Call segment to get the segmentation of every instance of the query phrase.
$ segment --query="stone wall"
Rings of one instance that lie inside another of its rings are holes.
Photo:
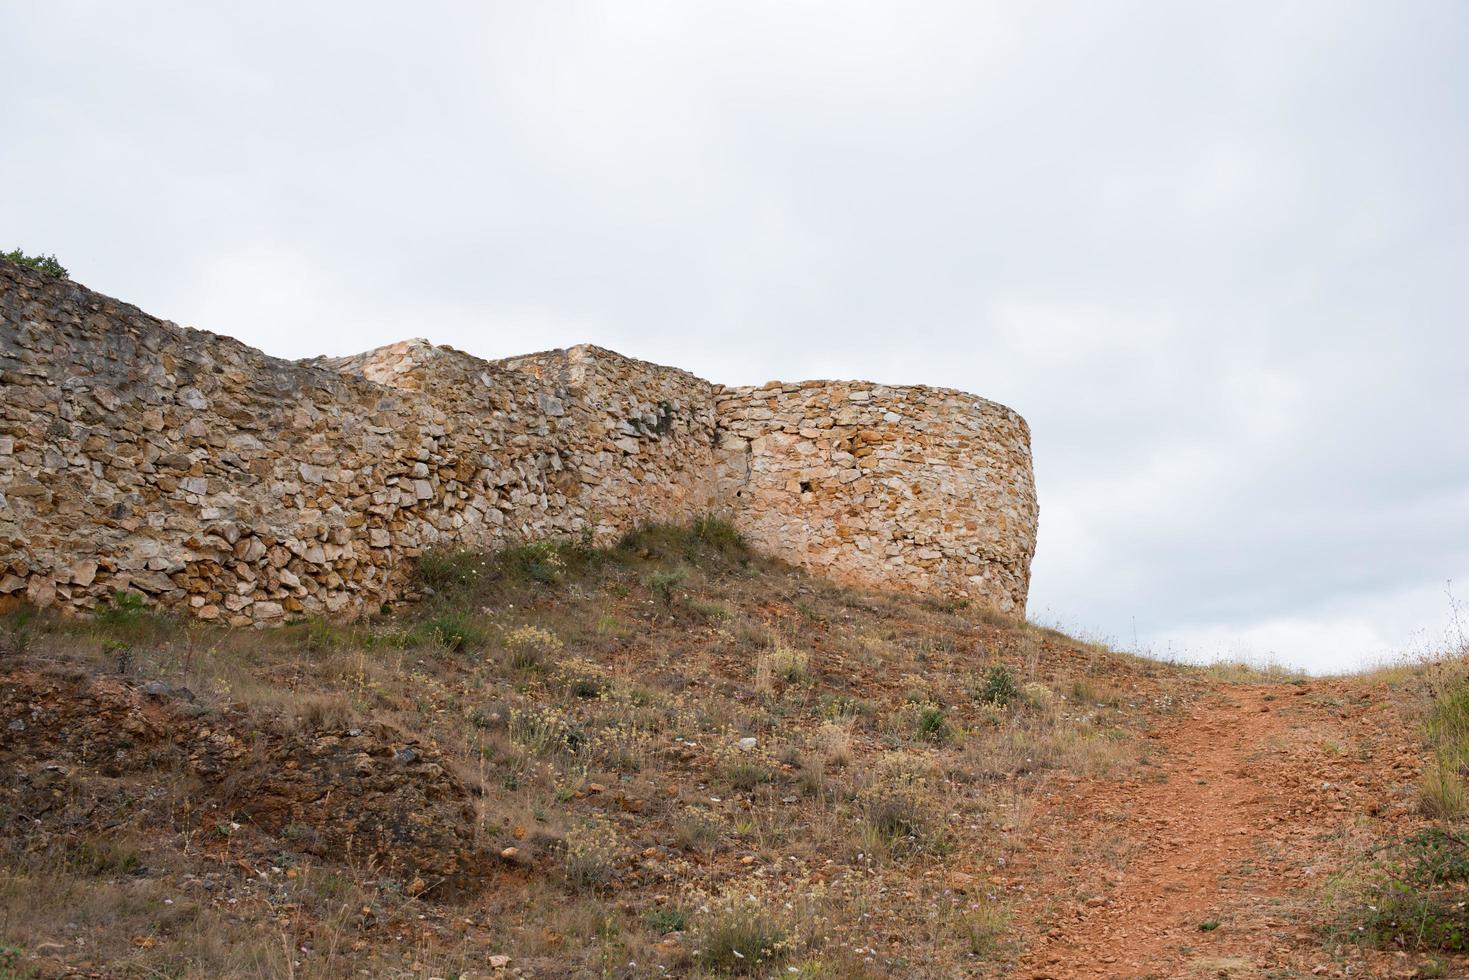
[[[603,542],[640,523],[724,510],[765,551],[847,581],[969,596],[1001,608],[1023,610],[1036,517],[1026,427],[1012,411],[959,392],[837,383],[723,389],[683,372],[587,346],[491,362],[416,339],[353,357],[294,362],[271,358],[232,339],[176,326],[79,286],[0,260],[0,604],[21,600],[86,610],[119,589],[141,592],[157,603],[237,625],[270,625],[298,615],[357,615],[397,596],[423,549],[446,544],[482,546],[586,533]]]
[[[529,469],[542,473],[546,501],[531,499],[538,492],[522,486],[510,491],[507,531],[487,537],[466,537],[456,529],[455,540],[470,544],[494,544],[505,538],[528,540],[588,532],[602,544],[642,522],[687,520],[716,508],[712,447],[716,436],[711,385],[686,372],[633,359],[590,345],[491,362],[445,347],[414,339],[347,358],[321,358],[308,363],[403,391],[426,395],[440,410],[459,416],[460,426],[480,433],[486,441],[477,449],[481,468],[495,470],[508,459],[534,457]]]
[[[135,590],[208,619],[267,624],[297,614],[356,614],[394,597],[420,551],[442,542],[483,546],[592,531],[604,540],[653,517],[684,518],[714,507],[710,457],[714,426],[707,385],[682,372],[590,350],[580,353],[595,400],[581,398],[575,374],[548,380],[416,340],[340,361],[291,362],[270,358],[229,338],[177,327],[71,283],[46,280],[6,262],[0,267],[0,594],[85,608],[117,590]],[[620,383],[630,394],[617,399],[602,392]]]
[[[976,598],[1005,611],[1024,611],[1037,525],[1037,511],[1026,422],[1011,409],[959,391],[922,387],[810,381],[800,383],[721,389],[718,394],[720,487],[738,526],[755,545],[833,579],[858,584],[882,583],[919,592]]]

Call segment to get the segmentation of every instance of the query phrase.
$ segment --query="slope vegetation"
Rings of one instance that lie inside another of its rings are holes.
[[[0,631],[0,976],[800,977],[1445,975],[1460,968],[1463,861],[1457,848],[1456,666],[1328,682],[1231,674],[1150,662],[963,606],[837,587],[751,553],[726,525],[707,519],[688,528],[650,527],[603,551],[572,542],[423,556],[413,600],[352,627],[307,620],[273,631],[234,631],[157,616],[125,594],[92,621],[10,613]]]

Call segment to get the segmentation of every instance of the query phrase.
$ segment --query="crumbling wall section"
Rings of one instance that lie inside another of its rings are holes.
[[[657,521],[685,521],[718,508],[713,464],[716,427],[713,385],[687,372],[630,358],[589,344],[494,362],[501,367],[532,376],[568,408],[581,434],[577,444],[594,449],[581,451],[574,462],[583,482],[582,505],[590,515],[615,515],[614,528]]]

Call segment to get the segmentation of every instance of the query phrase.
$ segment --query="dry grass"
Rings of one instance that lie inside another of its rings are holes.
[[[756,659],[754,683],[756,690],[769,694],[774,692],[777,683],[794,684],[809,680],[809,653],[793,647],[781,639],[776,639],[768,648],[760,651]]]
[[[1097,723],[1097,718],[1086,714],[1076,715],[1062,709],[1067,706],[1046,705],[1028,710],[1007,712],[998,718],[993,726],[972,736],[965,747],[962,771],[981,779],[999,781],[1054,770],[1085,777],[1106,777],[1133,764],[1136,757],[1125,731]]]
[[[356,932],[355,913],[371,894],[330,871],[304,869],[282,891],[281,899],[288,904],[292,899],[317,906],[321,915],[308,929],[299,918],[239,915],[237,909],[216,909],[207,891],[180,888],[154,875],[113,875],[105,868],[80,869],[62,862],[27,861],[0,873],[0,930],[5,944],[26,954],[71,948],[83,952],[90,961],[106,965],[106,976],[196,976],[328,978],[347,972],[347,948]],[[467,964],[465,952],[443,948],[433,956],[437,965]],[[30,976],[24,967],[15,968],[7,976]],[[314,949],[313,955],[302,955],[302,944]]]
[[[1424,728],[1434,756],[1420,785],[1420,802],[1427,815],[1443,820],[1454,820],[1465,816],[1469,803],[1463,776],[1469,766],[1469,665],[1462,659],[1437,663],[1431,671],[1426,670],[1419,701],[1427,701]]]
[[[1425,771],[1419,785],[1419,804],[1425,815],[1438,820],[1452,821],[1463,817],[1469,808],[1462,771],[1462,763],[1455,764],[1451,759],[1436,756]]]
[[[1222,660],[1198,668],[1205,676],[1228,683],[1255,684],[1304,683],[1307,679],[1306,672],[1284,666],[1277,663],[1254,663],[1240,660],[1232,661]]]
[[[241,976],[442,975],[482,970],[488,950],[544,977],[789,971],[805,977],[946,976],[1002,972],[1014,954],[1003,897],[955,904],[939,882],[951,867],[978,867],[1015,845],[1051,775],[1105,778],[1128,770],[1149,693],[1170,682],[1152,665],[982,610],[843,589],[752,555],[713,523],[695,529],[648,528],[607,552],[570,544],[515,549],[498,556],[440,552],[420,572],[435,598],[400,615],[347,626],[303,621],[269,633],[237,633],[127,610],[94,622],[34,618],[0,628],[8,653],[0,672],[64,668],[187,689],[196,700],[159,702],[227,731],[249,750],[237,765],[268,768],[310,763],[267,755],[259,735],[286,730],[303,740],[376,725],[458,779],[475,844],[498,861],[450,901],[432,876],[397,876],[345,852],[313,852],[322,836],[306,811],[278,830],[244,824],[220,836],[228,806],[179,774],[138,775],[107,783],[110,804],[147,845],[138,876],[99,850],[88,874],[29,862],[40,831],[5,838],[0,937],[32,965],[75,963],[86,955],[119,973]],[[1001,667],[1016,683],[1004,706],[976,696],[990,667]],[[90,945],[83,955],[56,923],[83,922]],[[741,903],[757,892],[765,919],[749,920]],[[686,930],[668,930],[667,908],[685,909]],[[919,888],[924,900],[872,900]],[[109,778],[79,765],[77,778]]]

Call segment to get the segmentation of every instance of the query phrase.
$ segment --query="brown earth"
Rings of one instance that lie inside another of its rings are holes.
[[[442,765],[438,754],[401,731],[379,723],[347,724],[320,717],[309,729],[263,725],[240,710],[200,711],[192,692],[154,682],[144,685],[54,668],[0,672],[0,714],[8,734],[0,750],[0,810],[35,825],[29,844],[37,848],[94,827],[99,811],[119,816],[148,808],[147,793],[138,794],[136,786],[169,787],[169,818],[201,836],[204,850],[223,853],[228,823],[247,824],[263,835],[283,837],[306,855],[342,855],[387,874],[431,880],[445,894],[484,878],[494,863],[474,833],[475,812],[467,788]],[[177,789],[188,786],[187,805]]]
[[[1034,978],[1358,976],[1424,976],[1405,953],[1368,952],[1350,945],[1329,956],[1313,926],[1322,884],[1370,840],[1419,822],[1402,780],[1419,770],[1421,737],[1403,721],[1384,688],[1345,679],[1306,685],[1218,685],[1193,707],[1167,719],[1152,733],[1159,755],[1152,773],[1141,779],[1079,783],[1051,800],[1051,858],[1062,858],[1062,872],[1074,882],[1098,882],[1096,889],[1083,887],[1081,901],[1035,941],[1023,964]],[[1077,850],[1093,859],[1073,864]]]

